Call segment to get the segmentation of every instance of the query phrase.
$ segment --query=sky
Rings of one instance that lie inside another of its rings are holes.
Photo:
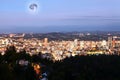
[[[59,31],[57,32],[66,31],[94,31],[98,30],[103,31],[119,31],[120,29],[120,0],[0,0],[0,32],[54,32]],[[31,4],[32,3],[36,3],[38,6],[37,11],[34,13],[30,12],[28,8],[29,4]]]

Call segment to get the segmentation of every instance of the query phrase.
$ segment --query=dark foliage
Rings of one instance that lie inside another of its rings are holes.
[[[19,53],[16,53],[16,50],[14,46],[12,47],[7,48],[6,54],[4,56],[0,55],[0,80],[37,80],[37,78],[33,68],[31,64],[32,63],[40,63],[43,67],[42,68],[42,72],[47,72],[48,74],[48,79],[51,80],[120,80],[120,75],[119,77],[120,69],[120,56],[116,55],[94,55],[82,56],[78,56],[67,58],[61,61],[58,61],[54,62],[48,59],[43,59],[41,55],[41,52],[40,54],[31,56],[24,51]],[[28,65],[29,66],[22,66],[18,64],[18,61],[22,59],[22,60],[26,60],[30,62]]]
[[[14,46],[11,46],[7,48],[6,53],[4,56],[0,55],[0,80],[37,80],[36,77],[34,70],[31,64],[30,64],[27,66],[22,66],[18,64],[19,62],[19,60],[26,60],[30,62],[31,60],[31,59],[30,55],[25,52],[25,51],[18,53],[16,53],[16,50]]]
[[[98,56],[78,56],[64,59],[63,61],[58,62],[54,63],[53,70],[49,76],[49,80],[120,80],[120,75],[119,77],[120,69],[120,56],[114,55],[110,56],[104,55],[100,55]]]

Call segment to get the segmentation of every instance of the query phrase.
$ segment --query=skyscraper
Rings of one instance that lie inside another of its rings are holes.
[[[113,49],[113,38],[112,37],[108,37],[108,47],[109,49]]]
[[[47,47],[48,45],[48,38],[44,38],[44,46]]]

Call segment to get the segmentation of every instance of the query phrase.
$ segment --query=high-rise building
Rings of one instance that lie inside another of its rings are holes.
[[[101,44],[103,45],[101,46],[107,46],[107,41],[105,40],[103,40]]]
[[[78,43],[78,39],[75,39],[74,42],[74,47],[77,47]]]
[[[113,49],[113,38],[112,37],[108,37],[108,47],[109,49]]]
[[[47,47],[48,45],[48,38],[44,38],[44,46]]]

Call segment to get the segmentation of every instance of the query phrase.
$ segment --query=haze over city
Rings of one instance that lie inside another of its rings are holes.
[[[120,70],[120,0],[0,0],[0,58],[0,80],[120,80],[120,74],[119,76]]]
[[[0,6],[0,32],[54,32],[59,31],[57,32],[65,31],[69,31],[67,32],[74,31],[97,31],[95,30],[104,31],[119,31],[120,27],[120,7],[120,1],[118,0],[56,0],[18,0],[2,0],[1,2],[0,0],[1,5]],[[31,3],[35,3],[40,7],[37,9],[37,13],[33,14],[28,10],[28,5]]]

